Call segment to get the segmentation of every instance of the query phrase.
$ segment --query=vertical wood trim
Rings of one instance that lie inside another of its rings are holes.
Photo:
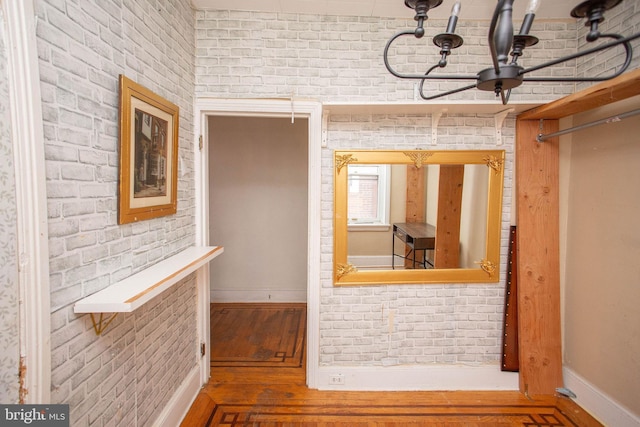
[[[463,183],[464,175],[464,165],[440,165],[437,224],[436,231],[434,263],[434,268],[459,268],[459,252],[461,212]]]
[[[426,191],[426,167],[419,168],[408,165],[407,168],[406,210],[405,217],[407,223],[422,223],[426,222],[426,202],[425,197]],[[410,253],[411,249],[406,245],[405,252],[404,268],[414,268]],[[416,252],[416,259],[423,260],[425,255],[423,250]]]
[[[518,280],[518,326],[520,370],[520,390],[529,395],[554,394],[556,388],[562,386],[562,371],[559,262],[559,160],[558,137],[543,143],[537,143],[535,139],[540,132],[538,120],[517,120],[516,124],[516,169],[518,245],[517,262]],[[545,120],[543,133],[555,132],[559,129],[558,120]]]

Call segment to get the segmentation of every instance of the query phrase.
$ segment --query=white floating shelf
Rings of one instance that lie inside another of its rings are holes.
[[[74,313],[109,313],[132,312],[153,298],[157,296],[222,253],[224,248],[220,246],[210,246],[206,247],[191,247],[148,268],[108,287],[76,302],[74,306]]]
[[[511,110],[516,114],[529,110],[545,103],[544,101],[512,101],[507,106],[498,101],[474,101],[441,101],[387,102],[360,103],[356,102],[324,102],[322,107],[331,114],[428,114],[439,113],[443,111],[450,115],[461,114],[497,114],[507,110]]]

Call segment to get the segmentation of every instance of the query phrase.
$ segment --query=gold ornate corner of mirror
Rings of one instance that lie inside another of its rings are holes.
[[[341,169],[351,163],[358,161],[358,159],[353,157],[353,154],[346,154],[344,155],[336,155],[335,160],[335,166],[338,174],[339,172],[340,174]]]
[[[495,273],[497,268],[496,264],[491,261],[484,259],[475,264],[479,264],[481,269],[486,273],[488,274],[489,278],[492,278]]]
[[[495,174],[498,174],[502,172],[503,164],[503,160],[493,155],[489,155],[485,157],[482,159],[486,162],[487,166],[493,169]]]
[[[336,278],[339,280],[345,276],[351,273],[356,272],[358,271],[356,267],[351,264],[337,264],[336,267]]]
[[[432,152],[420,151],[407,151],[402,153],[413,161],[416,168],[419,169],[425,164],[426,160],[434,154]]]

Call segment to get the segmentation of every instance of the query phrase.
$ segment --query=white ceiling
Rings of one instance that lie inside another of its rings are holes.
[[[412,10],[406,7],[403,0],[191,0],[193,8],[200,9],[242,10],[313,14],[324,15],[371,16],[388,17],[412,18],[415,14]],[[540,0],[541,4],[535,16],[539,19],[570,19],[570,10],[581,0]],[[459,19],[490,19],[496,2],[491,0],[462,0],[462,8]],[[429,17],[433,19],[441,19],[449,16],[453,0],[444,0],[441,6],[433,9],[429,12]],[[529,0],[514,0],[514,20],[521,20]]]

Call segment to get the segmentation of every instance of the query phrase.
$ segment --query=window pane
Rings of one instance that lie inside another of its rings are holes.
[[[376,175],[358,175],[349,175],[348,217],[350,221],[357,222],[374,222],[379,221],[378,202],[378,197],[379,177]]]

